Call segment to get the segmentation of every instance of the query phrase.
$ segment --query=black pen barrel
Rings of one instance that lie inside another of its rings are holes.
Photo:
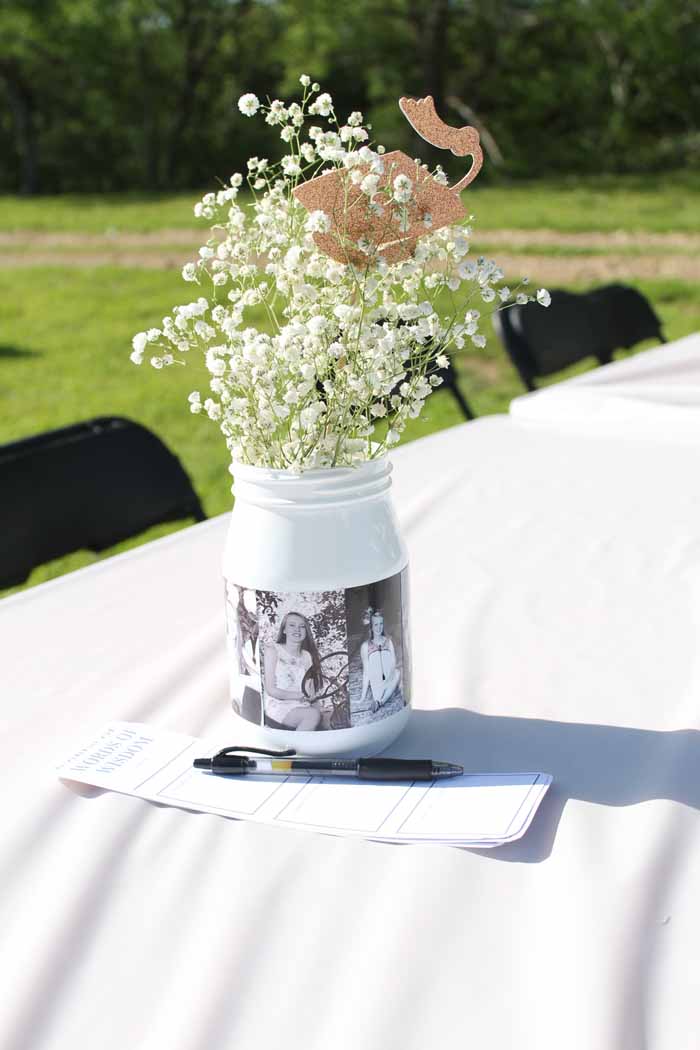
[[[382,781],[411,780],[431,780],[433,776],[433,762],[429,760],[418,760],[382,758],[361,759],[358,763],[358,778]]]

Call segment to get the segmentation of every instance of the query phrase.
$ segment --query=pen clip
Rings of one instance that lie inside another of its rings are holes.
[[[251,753],[260,754],[273,757],[290,757],[296,755],[295,749],[289,749],[278,751],[268,749],[252,747],[231,746],[221,750],[213,757],[212,762],[219,758],[228,756],[237,753]]]

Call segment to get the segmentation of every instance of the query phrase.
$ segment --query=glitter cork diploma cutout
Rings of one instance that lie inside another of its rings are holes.
[[[453,128],[444,123],[436,112],[432,96],[417,100],[401,97],[399,105],[406,119],[424,140],[441,149],[448,149],[456,156],[471,156],[471,168],[460,181],[450,188],[424,166],[399,150],[384,154],[380,160],[357,166],[358,173],[336,170],[311,179],[296,188],[294,194],[309,212],[320,211],[329,217],[329,231],[314,233],[314,240],[319,248],[337,262],[365,267],[370,259],[381,257],[388,263],[398,262],[412,255],[421,236],[431,231],[463,220],[467,214],[458,194],[479,174],[483,159],[478,132],[472,127]]]

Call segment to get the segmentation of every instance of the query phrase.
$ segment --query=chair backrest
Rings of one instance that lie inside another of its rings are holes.
[[[558,371],[591,355],[599,356],[603,348],[603,340],[594,316],[584,296],[561,290],[551,291],[551,304],[546,309],[536,303],[513,306],[494,314],[494,325],[509,355],[528,389],[534,389],[535,379]]]
[[[99,418],[0,446],[0,588],[21,583],[36,565],[79,549],[102,550],[155,524],[193,516],[198,521],[205,517],[199,500],[179,460],[147,428],[120,417]]]
[[[589,291],[586,296],[599,318],[599,322],[605,333],[608,348],[611,353],[618,349],[628,349],[645,340],[654,338],[665,342],[660,320],[643,294],[633,287],[621,284],[612,284]]]
[[[648,338],[657,338],[664,342],[660,321],[643,295],[632,287],[614,284],[580,294],[559,290],[551,291],[551,306],[543,308],[536,303],[513,306],[494,314],[494,326],[527,388],[535,390],[535,380],[558,371],[592,355],[601,365],[610,362],[615,349],[629,348]]]

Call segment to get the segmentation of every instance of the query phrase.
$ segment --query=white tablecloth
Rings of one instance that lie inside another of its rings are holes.
[[[458,760],[471,770],[544,770],[556,778],[526,838],[512,846],[484,853],[441,847],[394,847],[252,825],[165,808],[112,794],[82,798],[54,779],[53,762],[109,719],[137,720],[198,735],[226,732],[228,713],[219,562],[227,520],[220,518],[0,602],[0,679],[3,723],[0,929],[4,962],[0,1014],[0,1044],[6,1050],[226,1050],[258,1044],[308,1050],[457,1046],[513,1050],[695,1050],[700,992],[700,733],[700,450],[691,445],[561,434],[492,416],[425,439],[395,453],[395,498],[411,554],[416,713],[394,752]]]
[[[591,430],[612,434],[637,429],[676,440],[684,438],[696,441],[700,438],[700,332],[664,345],[659,346],[514,399],[510,406],[510,415],[519,420],[576,430]]]

